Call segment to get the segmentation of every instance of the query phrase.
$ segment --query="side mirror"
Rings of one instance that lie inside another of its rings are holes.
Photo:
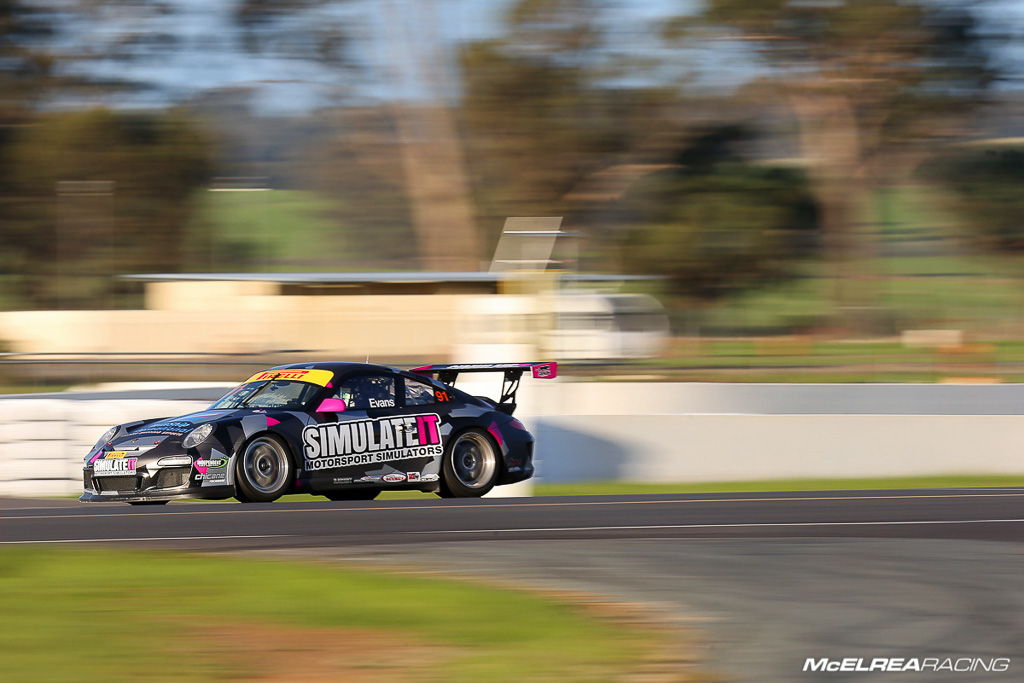
[[[324,412],[333,413],[343,412],[347,410],[347,405],[343,399],[333,398],[328,398],[323,400],[316,410],[316,412],[320,413]]]

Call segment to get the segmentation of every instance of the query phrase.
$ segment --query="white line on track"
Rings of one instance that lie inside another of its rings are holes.
[[[747,523],[613,526],[561,527],[487,529],[436,530],[408,532],[415,535],[463,534],[598,531],[734,528],[807,527],[931,525],[1006,523],[1024,523],[1023,519],[939,520],[839,522]],[[32,539],[12,541],[0,541],[0,544],[83,543],[160,541],[209,540],[276,538],[295,536],[291,534],[270,534],[263,535],[186,536],[172,537],[102,538],[68,539]]]
[[[236,535],[214,536],[196,536],[162,537],[122,538],[97,538],[75,539],[56,539],[42,540],[36,539],[9,541],[0,541],[0,544],[24,544],[47,543],[86,543],[109,542],[156,541],[203,540],[249,539],[264,538],[273,538],[283,536],[277,533],[270,535]]]
[[[560,527],[532,528],[511,528],[501,529],[416,531],[415,534],[453,534],[541,532],[584,531],[645,530],[670,529],[754,528],[766,527],[877,526],[912,525],[984,524],[989,523],[1024,523],[1024,519],[983,519],[981,520],[922,520],[900,521],[830,522],[757,523],[701,524],[618,526]]]

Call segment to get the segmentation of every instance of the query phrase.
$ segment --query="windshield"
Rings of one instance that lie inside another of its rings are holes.
[[[209,407],[212,409],[267,408],[295,410],[304,408],[322,387],[306,382],[283,380],[272,380],[242,383]]]

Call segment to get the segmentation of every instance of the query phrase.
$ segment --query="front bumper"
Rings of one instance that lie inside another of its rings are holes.
[[[230,485],[205,486],[194,480],[194,474],[191,467],[168,467],[157,469],[150,469],[144,466],[137,469],[135,473],[121,476],[104,476],[94,477],[91,465],[83,468],[83,494],[78,500],[85,502],[134,502],[168,500],[195,498],[226,498],[234,495],[234,487]]]

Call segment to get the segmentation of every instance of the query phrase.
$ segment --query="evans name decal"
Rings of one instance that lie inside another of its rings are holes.
[[[439,423],[440,419],[436,413],[357,420],[308,426],[303,429],[302,436],[308,470],[319,470],[441,455],[442,451]]]

